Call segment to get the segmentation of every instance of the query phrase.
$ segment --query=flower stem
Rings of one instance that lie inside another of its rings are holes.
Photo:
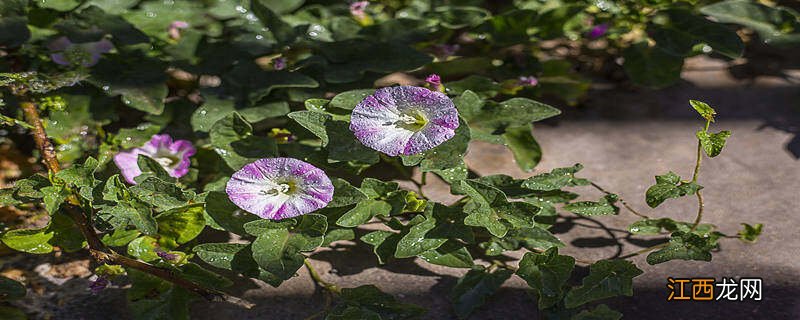
[[[311,264],[309,260],[305,258],[304,264],[308,270],[313,280],[321,287],[333,293],[337,294],[341,294],[341,289],[336,285],[332,283],[325,281]]]
[[[176,276],[173,271],[161,268],[118,254],[103,244],[93,227],[81,209],[78,196],[73,192],[68,198],[64,208],[66,212],[72,219],[87,240],[90,253],[95,260],[101,263],[117,264],[153,275],[197,294],[210,301],[225,301],[248,308],[252,308],[254,304],[242,299],[214,290],[208,289],[188,280]],[[20,106],[28,123],[33,127],[32,134],[35,142],[42,155],[43,161],[51,175],[59,172],[61,168],[56,156],[54,148],[45,131],[36,105],[28,100],[23,96],[17,96],[22,100]]]
[[[646,248],[640,250],[633,253],[632,253],[618,257],[617,259],[626,259],[649,252],[655,250],[668,246],[668,242],[664,242],[666,243],[663,243]]]
[[[691,228],[690,227],[690,232],[696,231],[697,226],[701,223],[704,208],[704,204],[702,196],[699,189],[696,194],[698,201],[698,209],[696,217],[694,222]],[[702,161],[702,144],[699,138],[698,139],[697,149],[696,156],[696,162],[691,182],[695,183],[697,182]],[[708,131],[711,121],[707,120],[704,127],[703,131]]]

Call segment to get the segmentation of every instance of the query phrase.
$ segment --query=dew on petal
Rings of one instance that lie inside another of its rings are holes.
[[[458,113],[452,101],[443,93],[429,90],[421,87],[405,86],[379,88],[374,94],[366,97],[354,108],[351,117],[350,129],[359,141],[366,146],[391,156],[417,154],[433,148],[453,137],[458,126]]]
[[[320,169],[306,162],[292,158],[264,158],[248,164],[232,175],[226,186],[226,192],[231,201],[243,210],[265,219],[279,220],[309,213],[325,207],[333,198],[333,186],[327,175]]]

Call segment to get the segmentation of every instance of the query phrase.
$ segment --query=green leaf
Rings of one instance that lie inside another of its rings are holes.
[[[329,143],[327,147],[329,162],[352,161],[369,164],[373,164],[379,162],[379,156],[377,152],[365,146],[358,141],[349,129],[349,123],[344,121],[326,121],[326,131],[329,138]]]
[[[758,237],[761,235],[762,231],[763,225],[759,223],[752,225],[745,223],[740,223],[744,228],[737,233],[741,241],[753,243],[757,241]]]
[[[288,103],[282,101],[276,102],[272,102],[252,107],[238,109],[234,100],[218,98],[212,95],[207,95],[203,104],[195,110],[190,120],[193,130],[197,132],[208,132],[216,122],[233,112],[237,112],[247,121],[251,123],[256,123],[266,119],[279,117],[285,115],[290,111]]]
[[[647,257],[647,263],[653,265],[676,259],[688,260],[711,261],[712,256],[710,251],[717,246],[710,237],[702,237],[696,234],[678,231],[673,233],[667,246],[659,250],[650,253]]]
[[[354,204],[357,204],[367,199],[367,195],[357,188],[353,186],[345,180],[338,178],[332,178],[331,180],[334,187],[334,192],[333,197],[326,207],[330,208],[343,207]]]
[[[76,164],[69,168],[64,169],[55,174],[56,178],[64,182],[67,186],[82,187],[94,187],[97,181],[95,179],[93,175],[98,165],[98,163],[96,159],[90,157],[82,164]]]
[[[355,90],[345,91],[338,94],[332,98],[327,107],[336,108],[344,110],[353,110],[357,104],[364,100],[368,96],[374,93],[376,89],[359,89]]]
[[[201,285],[205,287],[219,290],[230,286],[234,283],[225,277],[204,268],[192,262],[182,266],[179,275],[179,277]]]
[[[655,208],[669,198],[677,198],[688,195],[695,194],[698,190],[702,189],[702,187],[693,182],[683,182],[679,176],[671,171],[664,175],[656,176],[656,184],[650,187],[646,192],[646,202],[651,208]]]
[[[233,270],[235,264],[236,254],[249,246],[247,244],[227,243],[204,243],[194,247],[193,250],[201,260],[215,267],[229,270]]]
[[[408,156],[401,156],[402,160],[405,165],[412,165],[412,163],[418,162],[422,171],[425,172],[458,168],[465,165],[463,159],[466,154],[470,138],[470,132],[469,127],[463,119],[459,119],[459,126],[455,131],[455,136],[432,149],[428,150],[416,155]],[[422,161],[415,161],[420,158]]]
[[[166,249],[172,249],[197,237],[202,231],[206,225],[203,215],[203,204],[193,204],[183,207],[175,208],[160,214],[155,218],[158,224],[159,244]]]
[[[280,6],[276,8],[271,7],[276,2],[282,2],[284,1],[261,0],[252,0],[250,8],[254,15],[260,20],[263,25],[271,31],[276,40],[281,44],[289,44],[295,40],[298,36],[298,35],[291,26],[281,19],[281,17],[273,11],[275,10],[286,9],[295,5]],[[289,2],[289,3],[298,1],[297,0],[293,0]]]
[[[237,112],[233,112],[217,122],[213,125],[209,134],[210,135],[211,143],[215,150],[232,169],[239,170],[245,165],[259,159],[269,157],[273,157],[278,156],[277,145],[274,139],[253,135],[253,129],[250,123],[241,116]]]
[[[115,205],[102,208],[97,214],[99,218],[116,228],[124,227],[131,224],[141,231],[146,234],[155,234],[157,229],[156,222],[152,215],[152,209],[141,201],[135,200],[128,202],[122,202]]]
[[[215,191],[207,193],[205,200],[205,209],[207,222],[212,222],[220,226],[225,230],[240,235],[246,235],[244,225],[249,222],[259,220],[258,216],[245,212],[232,203],[225,192]]]
[[[571,320],[617,320],[622,319],[622,313],[611,309],[603,303],[593,309],[589,310],[584,310],[572,317]]]
[[[528,178],[523,182],[522,186],[531,190],[544,191],[558,190],[564,187],[568,187],[588,185],[590,182],[585,179],[575,177],[575,174],[583,168],[582,164],[577,164],[571,167],[557,168],[548,173],[541,174]]]
[[[52,245],[49,243],[54,236],[52,232],[47,232],[47,227],[39,229],[18,229],[9,231],[3,234],[0,240],[7,246],[12,249],[28,253],[39,254],[45,254],[51,252],[53,249]]]
[[[163,113],[165,107],[164,100],[169,92],[166,84],[165,72],[166,65],[162,62],[146,55],[140,51],[123,55],[115,55],[104,58],[92,69],[92,76],[88,80],[110,96],[121,96],[123,103],[130,107],[150,114],[159,115]]]
[[[136,185],[129,187],[131,193],[141,200],[156,207],[161,211],[168,210],[184,206],[188,204],[193,200],[195,196],[194,192],[189,191],[185,191],[173,183],[166,182],[156,177],[150,176],[141,181]]]
[[[460,182],[460,186],[464,191],[472,200],[476,204],[464,210],[469,214],[465,219],[464,224],[472,226],[480,226],[485,228],[493,235],[499,237],[505,236],[509,228],[500,221],[501,217],[493,207],[497,203],[501,203],[506,201],[505,196],[502,192],[492,187],[473,181],[464,180]]]
[[[137,158],[137,164],[141,171],[140,175],[133,179],[139,183],[143,182],[151,177],[164,181],[173,181],[175,180],[166,170],[163,166],[154,159],[148,156],[141,154],[139,154]]]
[[[401,71],[413,70],[423,66],[432,60],[431,56],[418,51],[402,43],[396,42],[383,43],[379,42],[371,42],[360,39],[351,39],[342,41],[322,43],[319,50],[328,61],[324,74],[325,81],[331,83],[347,83],[359,80],[368,72],[382,74]]]
[[[466,247],[457,241],[449,240],[435,249],[428,250],[418,255],[422,260],[432,264],[441,265],[456,268],[470,268],[474,266],[474,260]]]
[[[361,241],[370,245],[373,246],[373,251],[378,258],[378,262],[381,264],[385,264],[389,258],[393,257],[397,249],[397,245],[403,236],[402,234],[383,230],[378,230],[366,234],[360,238]]]
[[[139,320],[189,320],[189,304],[194,298],[189,291],[177,286],[173,286],[155,299],[147,299],[135,300],[130,303],[130,308],[134,319]]]
[[[621,295],[631,296],[633,292],[632,278],[644,273],[632,263],[625,260],[601,260],[591,265],[589,275],[584,278],[582,282],[582,286],[576,287],[569,291],[564,299],[566,308],[573,308],[584,304],[593,301]]]
[[[411,227],[408,233],[401,238],[397,245],[397,249],[394,255],[398,258],[409,258],[440,247],[450,239],[458,239],[470,243],[474,241],[472,229],[464,224],[466,214],[459,208],[449,207],[436,203],[427,205],[424,215],[426,219],[422,222]]]
[[[161,126],[147,122],[139,124],[136,128],[121,128],[114,137],[114,142],[120,145],[121,148],[126,149],[138,147],[143,145],[152,138],[152,136],[157,134],[161,131]]]
[[[502,102],[486,101],[481,110],[470,119],[467,120],[472,130],[473,138],[495,143],[503,143],[504,139],[502,136],[508,128],[514,128],[528,126],[533,122],[543,120],[560,114],[560,110],[546,104],[530,99],[517,97]]]
[[[658,46],[651,47],[645,42],[641,42],[632,45],[623,51],[623,56],[625,60],[623,67],[632,81],[637,84],[653,88],[662,88],[673,84],[680,79],[680,75],[683,65],[684,58],[679,56],[675,56],[669,53]]]
[[[368,200],[361,201],[352,209],[348,211],[337,220],[336,224],[343,227],[355,227],[367,222],[377,215],[388,216],[392,208],[390,204],[384,201],[368,199]]]
[[[315,111],[296,111],[288,114],[288,117],[296,122],[316,136],[322,141],[322,146],[327,146],[329,141],[327,132],[325,126],[326,121],[331,119],[330,115]]]
[[[480,247],[485,250],[485,254],[491,256],[499,255],[506,251],[515,251],[524,248],[531,250],[546,250],[551,248],[564,247],[565,245],[557,238],[548,231],[538,226],[533,228],[527,228],[513,229],[508,232],[505,237],[500,238],[496,237],[492,237],[489,241],[481,243]]]
[[[251,222],[245,225],[247,232],[258,237],[252,243],[253,258],[261,268],[283,280],[291,278],[302,265],[305,258],[300,251],[312,251],[322,243],[327,227],[327,220],[325,216],[314,214],[308,214],[299,218],[287,219],[276,222],[268,220],[259,220]]]
[[[18,229],[5,232],[0,238],[5,245],[12,249],[28,253],[39,254],[43,254],[51,252],[54,246],[61,247],[64,251],[71,252],[81,249],[84,245],[84,240],[80,232],[71,220],[62,214],[53,214],[46,227],[38,229]]]
[[[508,202],[506,196],[499,190],[491,186],[472,180],[462,180],[460,188],[473,200],[463,208],[468,214],[464,221],[465,225],[485,227],[492,235],[499,237],[504,237],[509,228],[506,222],[513,226],[518,228],[535,226],[534,216],[538,213],[539,208],[529,203],[521,202]]]
[[[105,244],[109,246],[116,247],[126,246],[127,245],[141,234],[138,230],[128,230],[120,228],[121,229],[116,229],[111,233],[104,234],[101,240]]]
[[[129,45],[149,42],[149,38],[141,31],[120,16],[109,14],[94,5],[81,10],[78,14],[74,14],[68,19],[64,19],[52,26],[75,42],[80,42],[95,41],[106,34],[110,34],[113,42],[120,45]],[[114,69],[118,71],[126,67],[124,65]],[[94,69],[101,69],[98,64]],[[145,68],[150,66],[139,66]]]
[[[531,127],[529,124],[528,126],[524,126],[506,129],[506,132],[502,135],[506,145],[511,151],[518,166],[524,171],[530,171],[534,169],[537,164],[541,161],[542,151],[540,146],[531,133]]]
[[[716,111],[710,106],[706,103],[701,101],[695,100],[689,100],[691,106],[705,119],[710,122],[714,122],[714,115],[716,115]]]
[[[151,262],[156,261],[160,259],[156,252],[156,248],[158,248],[158,240],[152,237],[148,236],[142,236],[136,239],[135,239],[128,244],[127,253],[132,256],[142,260],[146,262]]]
[[[743,42],[733,29],[721,24],[713,22],[703,17],[694,15],[691,11],[682,9],[659,10],[657,18],[652,20],[657,22],[648,27],[648,33],[655,41],[657,46],[676,56],[688,56],[693,52],[693,47],[699,44],[705,44],[711,47],[714,51],[733,59],[741,57],[744,46]]]
[[[51,185],[51,184],[48,178],[39,174],[34,174],[26,178],[15,182],[15,190],[13,197],[18,200],[24,202],[32,202],[42,198],[44,196],[41,191],[41,189]]]
[[[465,319],[476,309],[483,305],[489,297],[495,293],[505,281],[513,275],[512,271],[505,269],[499,269],[492,273],[490,273],[480,266],[476,266],[465,274],[462,278],[460,278],[450,293],[450,297],[457,316],[461,319]]]
[[[696,135],[700,142],[702,147],[706,154],[710,157],[715,157],[719,155],[724,147],[727,139],[731,135],[730,131],[721,131],[717,133],[711,133],[701,130],[696,133]]]
[[[618,198],[615,194],[610,194],[605,196],[596,202],[592,201],[586,201],[570,203],[564,206],[565,210],[581,215],[587,216],[602,215],[617,215],[620,209],[614,205]]]
[[[770,7],[755,1],[741,0],[729,0],[711,4],[700,9],[700,12],[712,17],[721,23],[730,23],[742,25],[751,28],[756,31],[765,42],[774,45],[790,45],[800,42],[800,24],[797,14],[789,8],[778,6]]]
[[[459,113],[460,117],[469,121],[473,119],[477,115],[481,112],[484,104],[484,100],[474,92],[470,90],[465,90],[461,95],[454,98],[452,100]]]
[[[416,319],[426,313],[425,309],[415,305],[398,302],[393,296],[382,292],[376,287],[372,285],[366,285],[354,288],[342,288],[341,295],[342,302],[333,308],[326,317],[327,320],[373,319]]]
[[[482,99],[489,98],[496,96],[501,89],[501,86],[496,82],[489,78],[475,75],[471,75],[463,79],[456,81],[445,83],[445,87],[449,95],[464,95],[468,91],[472,93],[469,95],[474,95]],[[473,118],[468,115],[463,115],[468,121]]]
[[[45,208],[50,214],[54,214],[58,210],[61,205],[71,194],[70,190],[61,186],[49,186],[41,189],[43,196],[43,201]]]
[[[24,285],[19,282],[3,276],[0,276],[0,300],[4,301],[15,300],[20,299],[25,297],[27,291]]]
[[[558,254],[558,248],[551,248],[540,254],[529,252],[525,254],[519,264],[516,274],[526,281],[530,287],[536,291],[538,298],[538,309],[544,309],[551,307],[560,301],[566,291],[565,286],[574,268],[575,261],[572,257]]]
[[[667,218],[661,218],[657,219],[642,219],[630,225],[628,229],[632,234],[645,235],[657,235],[661,233],[662,229],[670,233],[678,231],[689,232],[693,224],[694,223],[677,221]],[[699,224],[695,230],[695,233],[704,235],[709,234],[714,228],[714,226],[710,224]]]

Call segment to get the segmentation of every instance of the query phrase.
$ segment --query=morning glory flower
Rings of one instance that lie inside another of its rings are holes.
[[[458,113],[452,101],[443,93],[420,87],[406,86],[380,88],[373,94],[368,96],[354,108],[351,117],[350,129],[361,143],[371,148],[391,156],[416,154],[433,148],[453,137],[458,126]]]
[[[282,70],[286,68],[287,64],[287,59],[283,57],[279,57],[272,60],[273,68],[275,70]]]
[[[240,170],[233,174],[226,187],[226,192],[230,200],[240,208],[265,219],[277,220],[294,217],[309,213],[326,206],[332,199],[334,189],[330,180],[323,170],[295,158],[265,158],[246,165]]]
[[[536,77],[532,76],[523,76],[518,79],[518,84],[522,86],[530,86],[532,87],[537,85],[538,84],[538,80]]]
[[[114,156],[114,162],[121,171],[122,175],[128,183],[135,184],[134,178],[142,174],[141,170],[138,165],[138,155],[144,155],[153,159],[158,163],[173,177],[178,178],[183,176],[188,173],[190,164],[190,158],[197,152],[189,140],[179,140],[173,141],[172,137],[167,134],[160,135],[154,135],[144,146],[121,152]]]
[[[428,88],[434,91],[443,92],[445,91],[441,81],[441,77],[437,74],[431,74],[425,79],[426,85]]]
[[[609,28],[608,24],[604,23],[603,23],[593,27],[587,34],[588,38],[593,39],[597,39],[605,35]]]
[[[89,281],[89,290],[94,294],[98,294],[108,287],[110,283],[105,277],[99,276],[93,281]]]
[[[190,26],[188,22],[177,20],[171,23],[167,29],[168,36],[172,39],[175,40],[179,40],[181,36],[181,32],[180,30],[188,28]]]
[[[88,67],[94,66],[99,61],[101,54],[109,52],[113,49],[113,45],[110,41],[105,39],[95,42],[81,43],[77,44],[73,43],[66,37],[63,36],[48,44],[48,49],[55,52],[50,55],[52,61],[58,64],[68,66],[73,64]]]

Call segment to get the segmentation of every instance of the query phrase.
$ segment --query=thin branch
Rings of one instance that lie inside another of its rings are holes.
[[[636,210],[631,207],[623,198],[618,196],[618,201],[629,211],[634,214],[638,216],[646,219],[650,219],[648,216],[640,213]],[[610,195],[614,193],[607,191],[595,183],[594,182],[590,182],[592,186],[599,190],[607,195]]]
[[[696,218],[691,228],[690,227],[690,232],[692,232],[696,230],[702,219],[704,210],[704,202],[700,190],[696,191],[696,193],[698,201],[698,210]]]
[[[90,253],[95,260],[102,263],[116,264],[142,271],[155,276],[196,293],[210,301],[229,302],[247,308],[252,308],[254,304],[242,299],[214,290],[203,287],[195,283],[177,276],[170,270],[161,268],[118,254],[103,244],[98,235],[85,215],[80,208],[80,202],[74,193],[69,197],[64,209],[75,223],[87,241]],[[41,153],[43,161],[52,175],[62,170],[58,162],[54,148],[45,131],[36,105],[29,101],[22,101],[20,105],[25,115],[27,122],[33,126],[32,134],[35,142]]]
[[[617,259],[626,259],[649,252],[655,250],[668,246],[668,242],[664,242],[666,243],[663,243],[646,248],[640,250],[633,253],[632,253],[618,257]]]
[[[333,293],[340,294],[342,290],[338,286],[332,283],[325,281],[319,274],[316,270],[310,263],[309,259],[305,259],[304,264],[308,270],[313,280],[321,287]]]
[[[696,190],[696,194],[698,201],[698,211],[694,222],[689,232],[695,231],[697,227],[701,222],[704,208],[704,204],[702,196],[700,190]],[[696,158],[696,162],[691,182],[696,183],[698,179],[699,173],[701,167],[702,157],[702,144],[699,138],[698,139]],[[710,125],[711,120],[707,120],[703,130],[707,131]]]
[[[22,101],[20,106],[25,116],[26,120],[33,128],[33,138],[42,155],[43,162],[52,173],[60,172],[60,166],[57,160],[54,147],[51,142],[47,137],[44,127],[38,113],[37,107],[33,102],[27,101]]]

